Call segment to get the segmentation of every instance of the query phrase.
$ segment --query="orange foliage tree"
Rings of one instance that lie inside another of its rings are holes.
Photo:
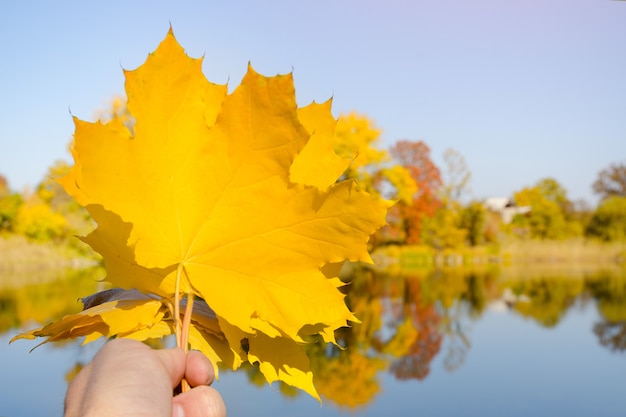
[[[441,201],[437,195],[443,184],[441,173],[430,157],[430,148],[422,141],[415,142],[406,140],[400,140],[390,150],[392,157],[407,170],[417,185],[418,189],[410,203],[400,201],[390,212],[390,222],[392,226],[401,228],[404,233],[406,244],[419,244],[421,239],[422,224],[425,217],[432,217],[441,205]]]

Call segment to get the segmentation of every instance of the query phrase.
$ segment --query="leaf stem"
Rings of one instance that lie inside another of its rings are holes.
[[[182,324],[182,328],[181,339],[184,351],[186,352],[188,351],[188,347],[189,331],[191,320],[194,301],[194,293],[190,291],[187,295],[187,303],[183,320]]]
[[[183,347],[182,344],[181,321],[180,316],[180,282],[183,268],[183,264],[179,263],[177,269],[176,279],[175,283],[174,304],[174,315],[173,319],[174,323],[177,347]]]
[[[182,324],[181,343],[183,348],[186,354],[188,352],[189,338],[189,332],[192,314],[194,302],[194,293],[191,291],[187,293],[187,303],[183,320]],[[185,378],[181,382],[182,392],[186,392],[191,388]]]
[[[181,322],[180,313],[180,304],[182,300],[181,296],[180,285],[183,273],[188,280],[187,272],[183,264],[179,264],[177,269],[175,295],[174,298],[174,317],[176,338],[177,346],[183,349],[186,354],[188,352],[189,340],[189,332],[193,310],[194,302],[194,295],[193,291],[186,292],[186,306],[184,316]],[[184,378],[181,382],[181,391],[186,392],[190,390],[190,386]]]

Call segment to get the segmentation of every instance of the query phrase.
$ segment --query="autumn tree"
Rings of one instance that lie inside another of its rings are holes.
[[[536,186],[541,194],[547,199],[556,203],[561,207],[564,207],[568,201],[567,196],[567,192],[555,179],[551,178],[546,178],[537,182]]]
[[[451,249],[456,249],[462,247],[465,243],[467,235],[467,231],[459,227],[460,220],[460,210],[456,207],[449,205],[443,205],[436,210],[434,215],[425,218],[422,227],[421,239],[423,243],[432,247],[438,250]]]
[[[425,218],[434,216],[437,209],[442,205],[438,193],[443,184],[440,171],[430,157],[430,148],[422,141],[415,142],[406,140],[400,140],[390,150],[392,156],[397,163],[406,169],[417,185],[418,189],[410,203],[400,202],[390,212],[395,215],[405,234],[406,243],[413,244],[420,244],[423,222]]]
[[[57,181],[57,180],[70,172],[71,167],[64,161],[58,160],[49,168],[47,174],[37,187],[36,192],[41,201],[48,205],[51,211],[64,217],[68,231],[67,235],[84,235],[93,229],[93,221],[86,209],[76,202],[76,200],[69,195]],[[69,245],[83,250],[87,250],[87,246],[77,239],[69,239]]]
[[[614,163],[600,172],[597,179],[593,184],[593,191],[601,197],[602,200],[613,196],[626,197],[626,163]]]
[[[582,236],[584,229],[584,221],[585,217],[584,208],[585,204],[584,201],[574,202],[568,199],[566,189],[553,178],[546,178],[539,181],[536,185],[540,191],[548,200],[552,201],[558,205],[565,221],[565,229],[564,234],[567,236]]]
[[[528,187],[514,193],[514,201],[520,206],[530,206],[531,210],[529,214],[525,215],[517,215],[513,220],[513,224],[526,230],[530,237],[542,239],[554,239],[564,237],[565,224],[565,220],[558,204],[548,198],[544,195],[539,187]]]
[[[617,241],[626,239],[626,197],[616,196],[610,196],[602,201],[594,212],[588,225],[586,231],[587,236],[595,237],[605,241]]]
[[[487,223],[487,210],[481,202],[476,201],[472,201],[461,209],[459,217],[459,227],[464,230],[466,230],[466,237],[467,243],[471,246],[476,246],[485,242],[485,230]]]
[[[425,226],[422,235],[424,242],[437,249],[454,249],[463,246],[466,242],[469,232],[465,226],[472,226],[463,224],[464,219],[467,223],[471,218],[467,216],[463,218],[463,207],[460,200],[468,190],[471,174],[462,155],[454,149],[448,149],[444,154],[444,160],[446,168],[444,176],[445,180],[440,192],[442,204],[433,216],[425,221]]]
[[[134,128],[136,121],[133,115],[129,111],[127,105],[126,98],[121,96],[115,96],[111,99],[107,108],[96,111],[96,118],[104,123],[111,121],[115,118],[121,121],[124,126],[134,135]]]
[[[350,178],[357,180],[360,188],[375,195],[383,195],[385,198],[410,202],[418,188],[409,172],[402,166],[393,164],[387,151],[380,149],[379,145],[381,130],[375,126],[374,121],[363,115],[353,112],[348,114],[340,116],[335,127],[334,136],[334,146],[336,154],[343,158],[351,160],[350,164],[342,176],[341,180]]]
[[[9,186],[8,181],[3,175],[0,175],[0,198],[3,198],[10,194],[10,190]]]
[[[372,120],[365,116],[353,112],[339,117],[335,128],[334,137],[334,145],[335,151],[340,157],[351,160],[349,167],[344,173],[341,179],[356,179],[359,183],[360,187],[371,192],[374,188],[374,173],[377,172],[382,163],[390,159],[386,151],[377,148],[380,137],[381,131],[377,128]]]
[[[67,229],[67,224],[65,219],[61,214],[54,212],[48,204],[42,200],[35,194],[28,199],[25,203],[20,206],[14,220],[13,230],[17,233],[25,236],[36,241],[42,242],[65,237]]]
[[[335,153],[350,162],[340,180],[351,179],[356,180],[360,188],[371,194],[408,204],[412,202],[418,188],[412,175],[405,167],[394,162],[388,152],[379,148],[379,143],[381,132],[375,125],[374,121],[367,117],[353,112],[345,115],[340,116],[336,124],[333,138]],[[400,232],[397,226],[399,217],[397,207],[390,210],[388,216],[388,225],[377,232],[370,240],[370,246],[374,247],[383,242],[404,241],[404,232]]]
[[[514,200],[518,206],[531,206],[531,213],[516,216],[513,220],[514,225],[526,230],[530,237],[542,239],[558,239],[581,235],[582,227],[576,217],[571,215],[573,204],[568,200],[566,190],[554,179],[548,178],[538,181],[535,186],[522,189],[514,194]]]
[[[23,199],[20,194],[11,192],[8,181],[4,176],[0,175],[0,232],[13,232],[14,222],[20,207],[23,203]]]
[[[23,203],[23,200],[20,194],[15,193],[4,197],[0,199],[0,232],[4,231],[7,232],[12,232],[14,227],[14,222],[20,207]]]

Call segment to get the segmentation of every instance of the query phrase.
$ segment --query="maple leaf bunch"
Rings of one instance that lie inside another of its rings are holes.
[[[338,273],[344,260],[372,262],[366,247],[371,234],[384,224],[388,203],[361,191],[353,181],[336,182],[351,162],[334,154],[333,137],[336,120],[331,116],[331,101],[297,108],[292,74],[264,77],[249,67],[240,85],[229,95],[226,85],[211,84],[202,73],[202,59],[188,58],[170,30],[160,45],[137,70],[125,71],[128,110],[135,121],[132,132],[118,116],[106,123],[89,123],[76,118],[73,149],[74,167],[58,182],[93,216],[98,228],[82,239],[103,257],[108,280],[117,289],[85,299],[85,311],[17,337],[47,337],[51,341],[83,335],[88,342],[101,336],[128,337],[140,340],[176,333],[178,346],[201,350],[214,362],[236,369],[245,361],[256,363],[269,382],[280,380],[300,388],[317,398],[307,358],[301,346],[310,335],[320,334],[325,342],[335,343],[334,330],[357,320],[345,305]]]

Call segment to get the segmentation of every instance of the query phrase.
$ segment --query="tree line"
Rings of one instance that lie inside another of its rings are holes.
[[[488,207],[483,200],[464,201],[468,193],[471,173],[462,155],[454,149],[448,149],[443,156],[445,166],[441,169],[432,161],[430,147],[423,141],[399,140],[386,151],[377,147],[380,132],[367,117],[353,113],[339,118],[336,130],[336,151],[342,156],[354,159],[344,176],[355,180],[369,191],[398,201],[388,213],[388,225],[376,235],[374,244],[413,244],[429,246],[438,250],[483,245],[497,244],[504,239],[548,239],[587,238],[605,241],[626,241],[626,163],[613,163],[601,171],[593,185],[593,190],[601,199],[599,205],[593,209],[583,201],[570,201],[565,190],[554,178],[546,178],[522,189],[513,191],[509,199],[509,206],[526,208],[510,218],[506,218],[502,212]]]
[[[484,201],[474,200],[463,202],[468,193],[471,173],[462,155],[453,149],[445,151],[443,170],[432,161],[430,147],[423,141],[400,140],[387,149],[379,147],[380,131],[368,117],[355,113],[339,116],[335,132],[335,153],[352,161],[340,180],[354,179],[360,187],[373,194],[397,201],[388,212],[388,224],[373,237],[372,245],[396,244],[405,245],[425,245],[439,250],[493,244],[509,238],[530,239],[561,239],[585,237],[605,241],[626,241],[626,163],[612,163],[598,174],[592,190],[602,198],[599,205],[593,209],[583,202],[573,202],[568,198],[566,190],[554,178],[545,178],[535,184],[513,192],[508,202],[508,207],[525,207],[511,218],[504,218],[502,212],[486,206]],[[72,242],[71,236],[87,234],[94,226],[87,212],[63,191],[55,180],[69,171],[69,164],[60,160],[52,166],[43,181],[31,192],[19,192],[11,190],[7,179],[0,174],[0,235],[17,234],[38,242]],[[100,118],[121,117],[132,130],[133,119],[127,113],[121,101],[115,100],[111,111]]]

